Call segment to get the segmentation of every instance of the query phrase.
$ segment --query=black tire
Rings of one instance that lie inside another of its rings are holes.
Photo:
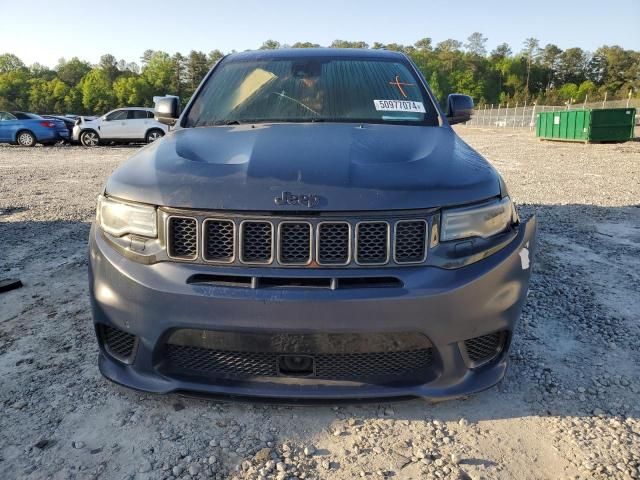
[[[32,147],[36,145],[37,141],[35,135],[31,132],[27,130],[24,130],[17,133],[16,137],[16,141],[18,145],[26,147]]]
[[[147,144],[152,143],[157,140],[164,136],[164,132],[160,129],[152,129],[147,132],[145,139]]]
[[[88,147],[94,147],[99,145],[100,141],[100,137],[95,131],[91,130],[84,130],[80,135],[80,142],[83,146]]]

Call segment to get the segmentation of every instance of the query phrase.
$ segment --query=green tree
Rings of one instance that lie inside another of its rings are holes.
[[[293,48],[316,48],[321,47],[319,46],[321,45],[310,42],[297,42],[290,46]]]
[[[106,75],[110,82],[113,83],[117,77],[120,72],[118,68],[118,62],[114,56],[110,54],[106,54],[101,56],[98,66]]]
[[[151,88],[144,78],[134,75],[122,75],[113,83],[113,89],[117,104],[115,106],[119,107],[132,106],[150,106],[152,97]]]
[[[48,80],[41,78],[30,79],[29,102],[30,106],[29,110],[41,113],[60,113],[66,111],[66,104],[65,99],[69,92],[70,87],[59,79],[55,78]]]
[[[527,64],[527,70],[525,86],[525,101],[529,94],[529,90],[531,69],[535,58],[539,52],[539,40],[535,38],[531,37],[524,40],[524,48],[523,52],[526,58]]]
[[[171,93],[171,85],[174,75],[174,64],[168,53],[160,51],[155,51],[142,71],[141,76],[149,87],[149,90],[144,104],[150,106],[152,102],[152,97],[156,95],[163,95]]]
[[[91,65],[87,62],[79,60],[77,57],[73,57],[71,60],[67,61],[63,58],[60,59],[55,69],[57,72],[57,77],[69,86],[77,85],[81,80],[91,69]]]
[[[86,111],[98,113],[104,113],[112,108],[115,104],[115,97],[110,79],[107,73],[103,68],[94,68],[83,78],[80,84],[82,95],[82,104]]]
[[[468,38],[465,47],[469,53],[479,56],[483,57],[487,54],[486,47],[487,38],[483,36],[480,32],[473,32]]]
[[[262,50],[266,50],[277,49],[281,48],[281,47],[280,43],[274,40],[270,39],[263,42],[259,49]]]
[[[575,102],[578,98],[578,86],[573,83],[567,83],[561,86],[558,90],[558,94],[561,100],[566,101],[571,101]]]
[[[192,50],[186,60],[185,65],[185,77],[188,88],[189,94],[193,93],[210,68],[207,56],[206,54],[200,51],[196,51]]]
[[[561,53],[559,59],[560,66],[559,69],[559,76],[562,83],[573,83],[578,84],[586,80],[586,76],[587,66],[589,59],[586,52],[579,48],[570,48]]]
[[[25,68],[17,68],[0,75],[0,110],[29,110],[29,91],[30,87],[29,80],[29,71]]]
[[[542,51],[540,55],[541,66],[546,70],[546,86],[545,90],[548,91],[556,82],[560,67],[560,58],[562,54],[562,50],[557,46],[553,44],[547,44]]]
[[[432,41],[432,39],[428,37],[425,37],[421,39],[414,43],[414,47],[418,50],[423,51],[429,51],[429,52],[433,50]]]
[[[140,58],[141,63],[143,68],[148,64],[152,57],[155,52],[151,49],[146,49],[148,50],[145,50]]]
[[[363,41],[356,41],[338,40],[334,40],[330,46],[333,48],[356,48],[365,49],[369,47],[367,43]]]
[[[216,49],[209,52],[207,56],[207,63],[209,68],[212,68],[219,60],[223,58],[224,54],[219,50]]]
[[[0,74],[6,73],[17,70],[26,68],[24,63],[17,56],[13,54],[6,53],[0,55]]]
[[[431,89],[433,94],[440,103],[442,104],[444,97],[443,92],[440,87],[440,83],[437,72],[434,71],[431,76],[429,80],[429,85]]]

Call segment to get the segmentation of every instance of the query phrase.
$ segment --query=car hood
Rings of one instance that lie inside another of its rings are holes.
[[[270,210],[284,211],[295,210],[360,211],[428,208],[468,203],[485,199],[500,194],[499,176],[489,163],[460,139],[451,128],[394,125],[331,123],[308,123],[304,124],[267,124],[179,129],[139,151],[112,174],[106,186],[106,193],[127,200],[179,208],[261,211]],[[274,201],[284,194],[318,196],[319,202],[311,207]]]

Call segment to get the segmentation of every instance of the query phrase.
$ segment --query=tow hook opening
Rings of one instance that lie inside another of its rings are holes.
[[[287,376],[304,377],[313,376],[315,372],[315,362],[314,357],[306,355],[282,355],[278,357],[278,373],[282,376]]]

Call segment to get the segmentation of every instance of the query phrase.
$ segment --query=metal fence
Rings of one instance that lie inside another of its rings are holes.
[[[542,112],[582,109],[587,108],[593,109],[606,108],[623,108],[634,107],[640,111],[640,99],[626,99],[624,100],[614,100],[585,103],[577,103],[560,106],[518,104],[494,105],[485,105],[476,109],[472,118],[466,125],[470,126],[500,128],[529,128],[531,131],[535,126],[536,118],[536,114]]]

